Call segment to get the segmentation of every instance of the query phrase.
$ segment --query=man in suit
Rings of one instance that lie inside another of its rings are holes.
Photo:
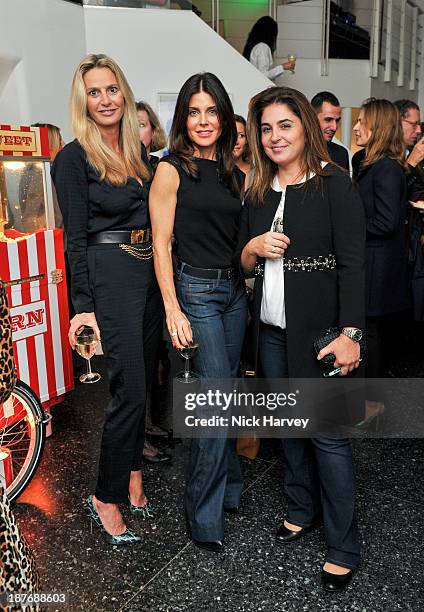
[[[336,132],[341,119],[341,107],[338,98],[330,92],[324,91],[315,95],[311,100],[311,104],[317,114],[324,137],[326,141],[329,154],[332,161],[349,171],[349,156],[347,150],[343,147],[331,141]]]

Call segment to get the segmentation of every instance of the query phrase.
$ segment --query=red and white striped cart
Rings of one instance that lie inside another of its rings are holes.
[[[35,391],[46,409],[62,401],[65,393],[74,387],[71,351],[67,338],[69,319],[64,254],[63,231],[54,227],[55,217],[51,179],[47,128],[0,125],[0,278],[6,282],[11,315],[15,358],[19,377]]]

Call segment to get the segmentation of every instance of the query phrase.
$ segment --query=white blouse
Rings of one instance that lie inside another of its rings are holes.
[[[263,292],[262,296],[260,320],[264,323],[286,329],[284,282],[284,266],[283,268],[284,257],[277,259],[266,259],[264,269]],[[281,198],[270,230],[273,230],[275,219],[284,217],[284,208],[285,204],[286,190],[281,187],[276,175],[271,186],[273,190],[281,193]]]
[[[253,47],[251,51],[249,61],[261,72],[270,79],[274,79],[283,74],[284,70],[281,65],[273,67],[273,59],[271,49],[266,43],[260,42]]]
[[[284,257],[277,259],[272,259],[266,258],[265,262],[264,271],[263,292],[262,296],[260,320],[264,323],[286,329],[284,281]],[[278,175],[275,175],[271,188],[275,191],[281,193],[281,199],[273,220],[270,230],[273,231],[275,220],[280,217],[283,220],[286,194],[286,190],[282,188],[278,180]],[[296,184],[300,184],[313,178],[316,174],[312,173],[307,177],[305,176]],[[321,162],[322,169],[326,166],[327,162]]]

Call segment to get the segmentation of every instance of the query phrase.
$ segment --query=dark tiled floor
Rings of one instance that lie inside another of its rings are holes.
[[[108,395],[104,380],[95,386],[81,385],[55,411],[53,437],[48,440],[42,463],[34,480],[16,507],[19,524],[33,546],[46,590],[64,591],[70,594],[70,610],[149,612],[223,611],[228,612],[320,611],[385,612],[421,610],[424,593],[422,571],[424,519],[422,509],[424,482],[422,475],[424,440],[356,440],[354,444],[358,481],[358,515],[363,543],[363,564],[346,593],[338,596],[325,595],[319,587],[319,572],[325,551],[322,532],[317,530],[298,543],[282,549],[274,544],[274,532],[284,514],[285,502],[280,482],[281,466],[277,443],[268,440],[263,446],[259,460],[243,462],[246,480],[242,515],[227,517],[225,553],[215,556],[199,551],[187,540],[182,510],[185,465],[188,450],[187,443],[174,445],[172,465],[145,466],[146,489],[158,512],[154,522],[138,522],[125,511],[127,522],[143,533],[144,541],[141,549],[121,551],[107,546],[96,532],[91,533],[82,506],[82,498],[92,491],[104,404]]]

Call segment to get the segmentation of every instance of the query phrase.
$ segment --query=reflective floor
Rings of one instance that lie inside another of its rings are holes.
[[[259,457],[255,461],[244,460],[245,487],[240,515],[226,517],[225,551],[219,555],[211,555],[196,548],[187,539],[182,509],[187,442],[176,444],[170,451],[173,456],[172,464],[144,466],[146,490],[158,516],[150,522],[136,519],[123,507],[127,524],[143,534],[143,546],[135,550],[119,550],[104,543],[97,531],[92,532],[82,506],[82,499],[93,491],[103,410],[108,395],[105,378],[97,385],[80,385],[54,412],[54,434],[47,442],[42,463],[35,478],[15,508],[20,527],[33,547],[46,591],[69,593],[69,610],[172,612],[200,611],[253,612],[294,611],[356,611],[360,612],[421,610],[424,593],[422,562],[424,555],[424,480],[423,476],[424,440],[355,440],[354,445],[358,486],[358,514],[363,550],[363,562],[347,591],[340,595],[325,594],[320,588],[319,575],[325,552],[323,535],[320,529],[283,549],[274,545],[274,535],[285,513],[285,500],[281,484],[281,466],[278,442],[268,441],[262,445]],[[416,377],[423,365],[414,360],[401,366]],[[96,366],[102,370],[102,358],[96,358]]]

